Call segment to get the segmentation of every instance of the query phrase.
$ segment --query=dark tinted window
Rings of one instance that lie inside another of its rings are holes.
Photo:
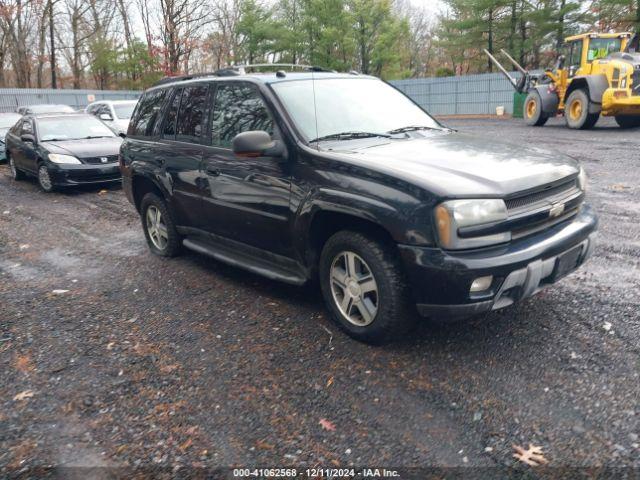
[[[146,93],[139,102],[134,115],[130,123],[128,131],[128,135],[135,136],[148,136],[152,135],[156,121],[164,103],[168,90],[166,89],[159,89]]]
[[[171,103],[167,111],[166,117],[164,123],[163,133],[163,137],[167,138],[174,139],[176,130],[175,128],[176,124],[176,120],[180,103],[182,89],[178,89],[175,94]]]
[[[181,99],[179,112],[176,124],[176,140],[194,140],[199,139],[202,135],[203,123],[205,116],[206,106],[207,102],[208,86],[203,85],[184,88]]]
[[[251,85],[239,83],[222,84],[217,88],[213,110],[212,129],[212,145],[230,148],[232,139],[239,133],[254,130],[264,130],[273,136],[273,122],[265,105],[255,88]]]

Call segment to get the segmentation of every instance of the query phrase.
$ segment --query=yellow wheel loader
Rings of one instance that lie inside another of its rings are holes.
[[[587,129],[593,127],[600,116],[614,116],[619,126],[623,128],[640,127],[640,68],[639,37],[626,33],[588,33],[565,38],[565,54],[559,55],[555,68],[540,74],[530,74],[502,49],[502,52],[522,75],[520,79],[515,80],[489,52],[485,52],[500,71],[504,74],[519,93],[527,93],[523,111],[524,118],[529,126],[543,126],[550,117],[563,114],[570,129]]]

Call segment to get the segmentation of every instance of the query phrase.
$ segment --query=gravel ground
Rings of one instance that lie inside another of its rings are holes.
[[[445,122],[463,131],[560,150],[579,159],[590,176],[590,200],[601,216],[599,245],[588,265],[532,299],[485,317],[449,326],[422,322],[413,336],[388,347],[370,347],[351,340],[329,321],[318,292],[310,287],[296,288],[269,281],[191,253],[169,261],[149,254],[135,211],[118,188],[86,188],[48,195],[39,192],[34,182],[11,182],[6,164],[0,170],[0,476],[19,474],[40,466],[163,468],[168,474],[222,466],[500,467],[519,474],[527,468],[513,459],[513,445],[540,445],[551,467],[633,467],[640,472],[640,176],[639,131],[621,131],[605,120],[593,131],[569,131],[559,119],[535,130],[516,120],[455,120]],[[477,468],[460,472],[491,472]],[[108,469],[93,471],[98,478]]]

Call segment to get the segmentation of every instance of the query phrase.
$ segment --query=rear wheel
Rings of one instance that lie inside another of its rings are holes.
[[[38,164],[38,183],[40,187],[44,192],[49,193],[54,190],[54,186],[51,178],[50,173],[47,167],[44,163]]]
[[[13,159],[9,154],[7,154],[11,176],[15,181],[19,181],[24,179],[25,175],[22,171],[17,168]]]
[[[342,231],[333,235],[325,244],[320,259],[320,283],[325,302],[339,326],[351,336],[361,341],[378,344],[389,342],[409,330],[415,321],[416,314],[411,301],[395,246],[382,242],[358,232],[350,231]]]
[[[619,126],[624,129],[640,127],[640,116],[636,115],[620,115],[614,117]]]
[[[583,89],[579,89],[573,91],[569,96],[565,105],[565,116],[568,127],[574,129],[591,129],[597,122],[599,117],[599,113],[590,113],[591,102],[589,99],[588,93]]]
[[[159,197],[153,193],[147,193],[142,199],[140,211],[143,228],[148,245],[151,251],[156,254],[161,256],[170,257],[176,256],[180,251],[181,247],[181,239],[176,229],[172,218],[164,201]]]
[[[524,105],[524,118],[527,125],[534,126],[543,126],[548,120],[549,116],[544,113],[542,107],[542,102],[539,93],[534,90],[527,95]]]

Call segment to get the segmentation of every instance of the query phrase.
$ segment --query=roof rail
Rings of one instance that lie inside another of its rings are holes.
[[[321,67],[301,64],[279,63],[265,63],[261,64],[251,64],[232,66],[227,67],[211,72],[198,73],[183,75],[164,77],[157,82],[152,86],[158,86],[170,83],[183,81],[212,76],[220,77],[244,75],[248,70],[270,68],[282,68],[299,69],[312,72],[327,72],[336,73],[335,70],[328,69]]]

